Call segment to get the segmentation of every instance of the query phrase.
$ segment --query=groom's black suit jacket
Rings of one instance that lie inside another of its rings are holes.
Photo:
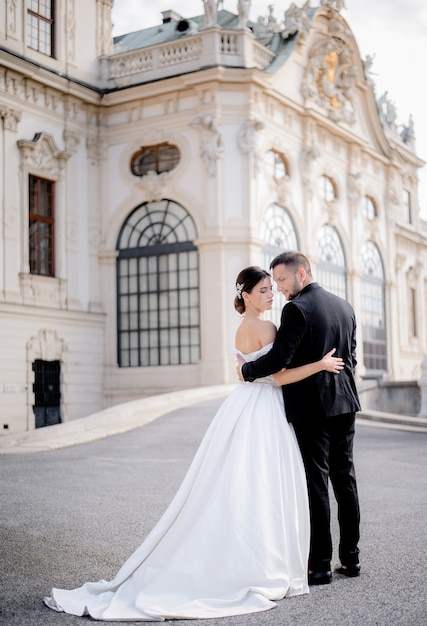
[[[295,422],[306,419],[351,413],[361,410],[354,378],[356,363],[356,322],[353,308],[347,301],[320,287],[318,283],[314,282],[306,286],[299,295],[284,306],[276,339],[270,351],[255,361],[244,364],[242,370],[243,378],[249,381],[272,374],[285,367],[292,368],[319,360],[332,348],[336,348],[335,356],[343,357],[345,368],[338,374],[323,371],[299,382],[282,387],[288,421]]]

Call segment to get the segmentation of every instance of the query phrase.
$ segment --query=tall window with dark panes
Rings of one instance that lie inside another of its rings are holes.
[[[26,40],[28,47],[49,56],[54,57],[54,16],[55,0],[27,0],[26,31]]]
[[[29,257],[30,273],[48,276],[54,276],[54,201],[54,193],[55,183],[45,179],[30,175],[29,180]]]

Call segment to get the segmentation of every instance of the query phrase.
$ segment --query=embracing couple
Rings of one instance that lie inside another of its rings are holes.
[[[354,377],[356,362],[356,325],[354,311],[349,303],[322,288],[314,280],[308,259],[298,251],[287,251],[275,257],[270,266],[278,290],[288,301],[282,312],[281,323],[273,344],[268,353],[247,364],[239,354],[238,374],[240,378],[251,382],[285,368],[292,369],[316,361],[333,346],[345,365],[337,377],[324,370],[316,375],[282,387],[287,420],[292,423],[303,459],[306,473],[310,508],[310,546],[308,566],[308,584],[328,584],[332,578],[331,560],[332,556],[332,544],[330,528],[330,507],[328,485],[330,478],[338,506],[338,517],[340,534],[339,551],[340,565],[335,569],[338,573],[353,577],[358,576],[360,571],[358,542],[360,517],[356,480],[353,462],[353,443],[355,428],[355,414],[360,408]]]
[[[275,607],[278,600],[309,593],[309,584],[328,584],[332,577],[331,565],[332,549],[328,484],[330,478],[338,501],[340,574],[353,577],[359,575],[359,508],[352,453],[356,410],[360,410],[354,379],[355,359],[355,316],[350,304],[321,288],[312,278],[309,260],[297,251],[282,253],[270,264],[277,287],[287,300],[279,330],[263,316],[273,305],[273,283],[269,272],[253,265],[242,269],[237,278],[233,305],[242,317],[234,338],[239,360],[238,371],[249,382],[239,382],[216,413],[177,492],[162,517],[112,580],[86,583],[72,590],[53,588],[43,602],[53,610],[109,621],[155,621],[222,617],[264,611]]]

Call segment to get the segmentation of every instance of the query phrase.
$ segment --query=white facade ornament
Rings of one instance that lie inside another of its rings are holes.
[[[37,359],[41,359],[45,361],[61,361],[63,357],[63,353],[67,351],[67,346],[63,340],[59,338],[56,331],[48,329],[41,329],[37,335],[38,336],[31,337],[27,344],[27,351],[29,354],[29,362],[32,362]]]
[[[414,124],[412,115],[410,115],[407,125],[402,125],[402,129],[400,133],[403,142],[412,148],[415,148],[415,137]]]
[[[78,146],[80,142],[80,138],[76,132],[65,129],[63,133],[64,143],[65,148],[66,152],[70,154],[74,154],[77,152]]]
[[[328,117],[336,122],[343,121],[349,124],[355,124],[355,109],[353,99],[354,77],[357,73],[357,68],[352,62],[352,51],[346,46],[347,31],[336,19],[330,19],[328,37],[315,44],[311,50],[305,78],[302,83],[302,93],[305,98],[310,98],[327,111]]]
[[[374,63],[375,55],[376,54],[372,55],[367,55],[364,60],[362,60],[363,65],[365,74],[365,77],[367,81],[373,84],[374,82],[373,76],[375,75],[372,71],[372,67]]]
[[[142,176],[138,185],[140,190],[143,192],[145,201],[150,202],[161,201],[165,196],[165,188],[169,178],[169,174],[166,172],[159,174],[154,171],[149,171],[146,175]]]
[[[75,60],[75,48],[76,26],[76,21],[74,0],[68,0],[67,9],[65,29],[67,37],[67,53],[69,61],[74,62]]]
[[[4,123],[4,129],[6,130],[17,131],[18,124],[21,120],[22,116],[22,112],[23,111],[6,106],[0,104],[0,119],[3,119]]]
[[[339,12],[344,8],[346,7],[345,2],[345,0],[320,0],[320,5],[322,6],[326,6],[334,9]]]
[[[251,4],[251,0],[238,0],[238,6],[239,24],[239,28],[243,29],[246,28],[247,22],[248,22]]]
[[[203,0],[205,15],[205,24],[204,22],[205,27],[209,27],[217,25],[217,12],[219,4],[219,0]]]
[[[284,207],[289,205],[291,196],[291,185],[289,176],[285,176],[275,181],[277,202],[279,205]]]
[[[361,194],[361,179],[360,181],[361,176],[360,172],[356,173],[351,173],[351,171],[348,175],[347,184],[347,189],[349,201],[352,203],[356,203],[360,200]]]
[[[320,152],[315,142],[314,138],[309,138],[306,142],[301,154],[301,176],[304,183],[306,185],[310,188],[313,181],[314,175],[314,170],[315,162],[318,158],[320,156]]]
[[[190,125],[199,129],[201,136],[201,146],[200,150],[202,158],[210,175],[215,177],[216,173],[216,161],[223,155],[224,149],[222,135],[213,116],[208,114],[194,116],[191,120]]]
[[[44,133],[37,133],[31,141],[27,140],[19,140],[17,144],[21,154],[21,169],[34,170],[47,173],[55,179],[58,179],[67,162],[71,155],[67,152],[61,152],[56,145],[54,139],[50,134]]]
[[[285,12],[285,18],[284,29],[282,32],[282,38],[286,39],[298,33],[298,42],[301,42],[305,40],[309,32],[310,26],[309,20],[306,13],[306,9],[310,7],[310,0],[307,0],[302,7],[297,7],[295,3],[292,3],[290,7]]]
[[[111,14],[114,0],[97,0],[98,25],[97,40],[99,55],[102,56],[107,56],[111,55],[113,51],[112,46],[112,25]]]
[[[255,119],[244,122],[240,128],[238,134],[237,142],[241,153],[244,154],[252,154],[254,158],[254,176],[259,172],[259,152],[257,146],[257,139],[256,132],[265,128],[265,123],[258,119]]]
[[[386,91],[378,100],[379,113],[382,124],[387,126],[391,128],[395,126],[395,122],[397,115],[396,108],[394,104],[388,97],[388,91]]]
[[[16,34],[17,8],[17,0],[7,0],[7,35]]]

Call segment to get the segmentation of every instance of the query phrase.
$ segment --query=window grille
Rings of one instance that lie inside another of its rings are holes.
[[[123,225],[118,240],[117,278],[118,340],[118,362],[120,367],[132,367],[189,364],[197,363],[200,357],[199,286],[199,270],[198,251],[194,243],[197,233],[193,219],[182,206],[170,200],[163,200],[158,202],[145,203],[134,210]]]
[[[347,298],[346,264],[343,247],[339,236],[335,228],[326,224],[320,230],[317,237],[316,250],[316,255],[319,259],[316,269],[316,279],[322,287],[345,299]]]
[[[269,266],[274,257],[286,250],[293,250],[298,249],[298,241],[294,224],[287,209],[286,209],[275,203],[266,209],[264,216],[261,233],[262,239],[266,242],[262,251],[262,267],[270,272]],[[281,312],[286,302],[285,298],[276,290],[276,286],[274,283],[274,298],[272,310],[266,314],[264,318],[272,320],[276,325],[280,325]]]
[[[361,253],[363,275],[361,283],[361,304],[364,363],[367,371],[373,373],[377,372],[381,373],[387,370],[386,322],[385,315],[385,285],[383,265],[377,246],[372,242],[366,242],[362,248]]]

